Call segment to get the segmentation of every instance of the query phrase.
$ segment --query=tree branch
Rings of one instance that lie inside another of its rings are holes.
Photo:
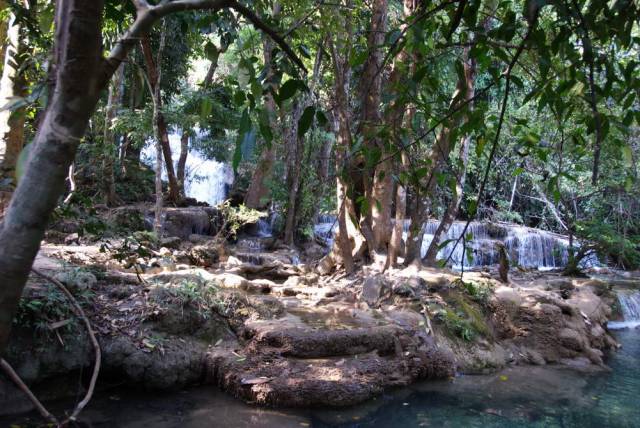
[[[307,72],[306,68],[300,59],[286,42],[280,35],[267,25],[252,11],[235,0],[229,0],[228,5],[231,8],[235,10],[241,15],[250,21],[256,28],[261,30],[273,39],[273,40],[305,74]]]

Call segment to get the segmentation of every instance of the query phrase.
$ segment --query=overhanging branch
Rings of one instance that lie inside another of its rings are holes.
[[[282,37],[265,23],[250,9],[234,0],[163,0],[157,5],[151,5],[145,0],[132,0],[137,12],[135,21],[118,41],[105,60],[98,83],[100,88],[105,87],[110,78],[117,68],[126,58],[128,54],[142,36],[150,30],[156,21],[170,14],[183,11],[196,10],[210,10],[215,12],[224,8],[232,8],[252,23],[255,27],[264,32],[276,42],[292,61],[306,73],[306,68],[300,59]]]
[[[307,71],[303,63],[300,59],[286,42],[282,36],[281,36],[271,28],[264,23],[255,13],[235,0],[231,0],[227,3],[229,7],[235,10],[241,15],[251,22],[256,28],[261,30],[269,36],[287,55],[296,65],[306,73]]]

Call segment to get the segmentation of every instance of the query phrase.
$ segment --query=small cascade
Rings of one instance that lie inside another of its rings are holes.
[[[206,159],[197,150],[191,150],[188,155],[185,170],[185,190],[186,196],[190,197],[202,202],[206,202],[213,206],[217,205],[224,201],[234,180],[234,174],[232,168],[227,164],[213,160]],[[141,157],[146,164],[152,166],[155,164],[155,148],[154,144],[149,144],[143,149]],[[172,133],[168,136],[172,152],[176,161],[181,149],[180,144],[181,135],[177,133]],[[166,170],[163,165],[163,179],[166,179]]]
[[[256,235],[259,237],[272,237],[273,233],[272,226],[269,220],[268,219],[260,218],[256,224]]]
[[[499,264],[498,243],[504,244],[512,266],[517,266],[542,270],[550,270],[564,267],[568,260],[569,240],[564,236],[533,228],[512,224],[484,222],[471,222],[466,231],[469,240],[461,241],[456,246],[456,241],[464,231],[466,221],[456,221],[450,227],[446,234],[441,237],[441,242],[448,241],[444,247],[440,249],[437,255],[438,259],[446,259],[451,255],[450,265],[455,269],[465,269]],[[336,217],[331,215],[320,215],[315,226],[315,236],[330,245],[333,241],[333,236],[337,228]],[[424,226],[424,236],[421,248],[421,253],[424,258],[440,222],[436,220],[430,220]],[[583,262],[584,267],[599,265],[596,256]],[[403,237],[406,241],[411,220],[405,220],[403,224]]]
[[[610,321],[607,325],[609,329],[616,329],[635,328],[640,326],[640,292],[636,291],[631,292],[624,290],[626,291],[619,291],[617,295],[623,317],[623,321]]]
[[[319,214],[317,220],[317,222],[314,227],[314,232],[316,237],[320,239],[329,247],[332,245],[333,241],[334,234],[338,227],[337,223],[337,219],[335,215],[327,214]]]

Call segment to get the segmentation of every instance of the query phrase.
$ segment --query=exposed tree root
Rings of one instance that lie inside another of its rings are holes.
[[[78,302],[68,290],[60,281],[45,274],[34,268],[31,270],[37,275],[51,282],[61,290],[69,300],[76,315],[83,320],[95,353],[95,362],[93,371],[89,386],[84,398],[78,403],[69,417],[59,425],[65,425],[71,421],[75,421],[80,413],[89,402],[93,394],[100,369],[101,363],[101,352],[99,344],[92,329],[90,322]]]
[[[15,383],[18,388],[24,392],[24,393],[34,405],[43,418],[59,427],[60,424],[56,417],[48,411],[31,391],[26,384],[25,384],[7,361],[3,359],[0,359],[0,365],[9,378]]]

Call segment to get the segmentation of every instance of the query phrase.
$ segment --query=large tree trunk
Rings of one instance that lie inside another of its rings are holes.
[[[55,45],[54,54],[56,67],[55,74],[55,89],[51,94],[48,107],[37,134],[23,175],[17,186],[0,230],[0,276],[2,283],[0,290],[0,353],[4,351],[9,336],[13,318],[25,283],[51,214],[64,188],[67,171],[74,158],[77,146],[84,134],[91,115],[94,111],[103,85],[97,77],[102,63],[101,24],[103,4],[102,0],[58,0],[57,4]]]
[[[179,199],[179,188],[174,168],[171,149],[168,134],[168,127],[162,112],[162,101],[161,96],[156,101],[158,104],[158,114],[154,115],[154,125],[158,130],[160,134],[160,141],[162,148],[169,187],[167,200],[175,202]],[[154,59],[149,38],[148,36],[142,36],[141,41],[142,49],[149,80],[154,92],[156,92],[156,87],[160,87],[159,78],[159,66]]]
[[[396,169],[399,177],[401,172],[407,172],[409,165],[409,157],[402,138],[404,133],[412,128],[412,122],[415,111],[415,107],[407,105],[406,99],[397,96],[385,114],[385,121],[390,125],[392,140],[401,157],[401,164]],[[390,266],[396,266],[399,255],[404,253],[402,246],[402,239],[406,214],[407,192],[406,184],[400,181],[396,182],[395,206],[395,219],[390,242],[388,256]],[[404,47],[394,61],[393,68],[386,84],[386,90],[391,93],[397,93],[399,86],[403,84],[402,79],[408,74],[413,75],[416,68],[416,54],[410,54]],[[403,14],[406,21],[414,14],[418,6],[416,0],[403,0]],[[402,24],[402,30],[406,29],[406,24]]]
[[[8,104],[16,98],[21,98],[27,96],[27,83],[25,75],[26,71],[24,65],[25,61],[29,60],[28,55],[28,47],[21,26],[15,22],[15,16],[12,15],[7,32],[7,40],[2,77],[0,81],[0,107]],[[15,109],[7,109],[0,112],[0,178],[9,178],[13,180],[17,161],[24,146],[24,130],[26,114],[26,107]]]
[[[266,207],[270,201],[270,190],[268,185],[268,181],[271,175],[275,158],[275,154],[274,141],[263,144],[262,150],[245,197],[245,205],[250,208],[259,209]],[[273,41],[266,36],[263,40],[263,55],[266,72],[266,81],[272,90],[275,91],[272,53],[274,48]],[[271,122],[277,120],[276,113],[276,104],[271,91],[267,89],[264,96],[265,109],[272,129]],[[272,17],[275,18],[279,15],[281,8],[279,3],[275,1],[272,11]]]
[[[376,147],[381,152],[383,159],[387,156],[384,146],[377,135],[382,118],[380,108],[382,85],[383,48],[385,39],[388,8],[387,0],[374,0],[367,45],[369,53],[359,85],[361,105],[361,118],[359,130],[369,148]],[[364,190],[368,200],[368,208],[364,214],[363,233],[368,234],[367,228],[371,228],[372,239],[367,239],[370,250],[385,251],[391,235],[391,211],[393,195],[393,185],[391,165],[390,160],[384,160],[375,166],[366,168],[364,174]]]
[[[108,98],[104,128],[104,138],[103,145],[104,147],[102,167],[103,174],[102,189],[103,202],[110,207],[116,204],[115,175],[114,161],[117,153],[117,145],[116,136],[113,130],[113,122],[117,116],[118,108],[121,103],[123,90],[124,70],[124,65],[122,64],[115,73],[110,84]]]

